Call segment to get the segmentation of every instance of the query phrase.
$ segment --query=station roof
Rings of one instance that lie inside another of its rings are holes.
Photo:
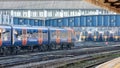
[[[84,1],[85,0],[0,0],[0,9],[102,9],[100,7],[96,6]]]

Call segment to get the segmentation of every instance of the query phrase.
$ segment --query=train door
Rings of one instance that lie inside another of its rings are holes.
[[[0,27],[0,46],[2,46],[2,29]]]
[[[68,43],[71,43],[71,30],[68,30]]]
[[[22,40],[22,44],[24,47],[27,43],[27,29],[22,29],[22,37],[23,35]]]
[[[43,34],[41,29],[39,29],[38,32],[38,43],[41,45],[43,41]]]
[[[56,30],[56,42],[57,44],[60,43],[60,31],[58,30]]]

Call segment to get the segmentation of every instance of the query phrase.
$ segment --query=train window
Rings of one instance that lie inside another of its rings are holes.
[[[50,35],[54,38],[56,38],[57,34],[56,32],[52,32],[52,35]]]
[[[5,41],[7,41],[10,37],[10,31],[6,31],[8,30],[4,31],[4,33],[2,30],[2,34],[3,38],[1,38]]]
[[[15,30],[13,31],[16,36],[17,38],[19,33]]]
[[[61,32],[60,35],[61,38],[67,38],[68,34],[65,33],[67,32]]]
[[[46,39],[48,38],[48,33],[46,32],[43,33],[43,38]]]
[[[58,29],[56,32],[56,38],[60,38],[60,31]]]

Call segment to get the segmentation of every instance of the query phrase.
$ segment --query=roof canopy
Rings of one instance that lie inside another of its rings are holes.
[[[70,0],[0,0],[0,9],[100,9],[100,8],[88,3],[83,0],[72,0],[74,1]]]

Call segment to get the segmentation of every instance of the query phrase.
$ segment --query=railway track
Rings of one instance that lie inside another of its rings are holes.
[[[90,57],[90,55],[95,54],[97,54],[103,52],[108,52],[112,50],[114,50],[118,52],[118,51],[120,48],[120,46],[105,46],[107,47],[103,47],[87,48],[80,49],[66,50],[55,51],[47,52],[35,53],[23,55],[8,56],[6,57],[0,57],[0,68],[6,68],[4,67],[8,68],[7,67],[11,68],[9,67],[14,68],[24,68],[20,66],[23,65],[25,68],[24,64],[29,64],[33,65],[30,63],[33,63],[38,64],[35,62],[39,62],[42,63],[43,67],[47,64],[48,66],[52,65],[52,62],[56,62],[57,64],[57,61],[61,61],[62,59],[62,63],[67,61],[64,60],[70,61],[69,59],[73,60],[74,61],[76,57],[77,59],[77,60],[81,58],[83,59]],[[41,65],[40,63],[39,65]],[[44,63],[46,64],[43,64]],[[16,67],[17,66],[19,67]]]
[[[103,63],[111,60],[112,59],[119,57],[120,55],[119,51],[117,52],[112,53],[114,52],[112,52],[105,55],[97,56],[94,58],[90,58],[92,59],[85,61],[87,62],[85,66],[83,67],[86,68],[94,68],[99,65]],[[111,56],[111,54],[112,54],[112,55]]]
[[[93,42],[95,43],[91,42],[76,42],[75,45],[75,47],[70,48],[72,49],[68,49],[66,50],[71,50],[78,49],[87,48],[100,47],[104,47],[109,46],[118,45],[120,44],[119,42],[109,42],[109,44],[107,45],[106,46],[105,42]],[[47,51],[39,51],[37,50],[33,51],[29,51],[23,50],[18,53],[17,54],[18,55],[22,55],[34,53],[41,52],[49,52]],[[16,54],[12,54],[4,55],[0,54],[0,57],[8,56],[12,56],[16,55]],[[51,51],[62,51],[58,49],[54,50],[48,50]]]
[[[53,50],[49,50],[45,51],[47,50],[43,51],[35,50],[34,51],[28,50],[21,50],[16,54],[6,54],[4,55],[0,53],[0,57],[7,56],[20,55],[22,55],[32,53],[42,52],[53,51],[59,51],[63,49],[55,49]],[[81,42],[79,42],[75,45],[79,45],[71,48],[72,51],[74,49],[89,48],[96,47],[102,47],[96,44],[94,46],[90,45],[89,46],[87,45],[92,43],[91,42],[87,43],[82,43],[83,44],[81,45],[85,45],[83,46],[80,45],[81,43]],[[65,50],[70,50],[69,48]]]
[[[94,56],[99,54],[99,55],[103,55],[103,54],[114,54],[120,52],[120,50],[119,51],[102,52],[102,53],[89,54],[89,55],[81,55],[81,56],[75,56],[75,57],[64,57],[65,58],[53,59],[53,60],[43,61],[43,62],[34,62],[34,63],[23,64],[23,65],[14,66],[9,68],[23,68],[24,66],[25,68],[34,68],[34,67],[38,67],[38,68],[56,68],[57,67],[57,68],[61,68],[61,66],[67,65],[67,64],[72,64],[72,63],[75,63],[79,61],[88,61],[88,60],[91,60],[94,59],[93,57],[94,57]],[[91,65],[87,66],[85,68],[90,68],[98,64]],[[99,63],[98,63],[99,64]],[[63,68],[63,67],[62,68]]]
[[[88,56],[86,55],[86,57],[80,58],[78,60],[76,60],[73,62],[72,60],[71,63],[68,63],[62,66],[61,66],[57,68],[95,68],[96,66],[104,62],[106,62],[106,61],[110,60],[116,57],[115,56],[113,57],[113,56],[111,56],[111,53],[112,55],[118,55],[119,54],[120,57],[120,53],[119,53],[120,51],[119,50],[118,51],[101,52],[101,53],[91,54],[89,55]],[[110,55],[111,57],[109,57]],[[116,56],[117,57],[117,56]]]

